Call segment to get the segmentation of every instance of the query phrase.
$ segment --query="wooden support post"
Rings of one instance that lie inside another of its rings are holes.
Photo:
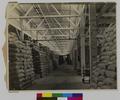
[[[84,77],[83,73],[84,75],[85,65],[85,35],[83,34],[81,34],[81,73],[82,77]]]
[[[83,16],[80,18],[82,19],[80,23],[80,43],[81,51],[80,49],[81,53],[81,74],[83,78],[84,76],[83,73],[84,75],[85,65],[86,67],[85,62],[85,31],[84,33],[85,27],[85,18],[83,17],[85,17],[83,13]]]
[[[97,33],[96,26],[96,8],[95,4],[90,4],[89,7],[89,47],[90,51],[89,49],[90,53],[90,84],[92,81],[92,73],[93,69],[92,69],[94,62],[95,60],[96,62],[97,54],[97,41],[96,37]]]

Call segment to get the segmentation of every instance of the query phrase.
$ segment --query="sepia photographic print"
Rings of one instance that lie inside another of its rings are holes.
[[[85,2],[69,3],[27,3],[9,2],[6,9],[6,20],[7,24],[6,31],[8,43],[8,67],[7,65],[8,72],[9,90],[66,90],[101,89],[117,89],[117,80],[116,49],[116,3],[112,2],[93,2],[89,3]]]

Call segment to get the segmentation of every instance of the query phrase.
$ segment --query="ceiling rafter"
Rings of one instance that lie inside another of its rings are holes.
[[[30,19],[29,20],[25,25],[26,27],[33,19],[32,18]]]
[[[33,8],[33,5],[31,6],[30,7],[26,13],[25,12],[24,16],[28,16],[28,15]],[[26,26],[34,19],[30,18],[32,19],[29,19],[27,23],[24,25]]]
[[[33,16],[20,16],[8,17],[8,19],[28,19],[35,18],[33,19],[45,18],[43,17],[48,18],[61,18],[74,17],[80,17],[80,15],[43,15],[45,16],[38,15],[40,16],[35,15]],[[115,17],[116,16],[115,13],[111,12],[112,13],[104,13],[99,15],[99,13],[95,15],[97,16],[110,17]],[[90,15],[86,13],[85,16],[89,16]]]
[[[54,43],[48,42],[46,43],[48,43],[54,48],[55,48],[53,44]],[[36,8],[36,10],[39,15],[39,12],[37,10]],[[34,4],[33,5],[34,7]],[[47,33],[47,32],[46,31],[46,33]],[[45,38],[45,37],[44,36],[44,38]]]
[[[10,13],[20,4],[16,3],[15,2],[14,6],[11,6],[13,7],[9,10],[8,14],[9,16],[9,12]]]
[[[49,10],[49,8],[44,7],[38,4],[32,4],[30,8],[30,6],[26,9],[28,10],[23,13],[25,13],[24,16],[20,16],[19,18],[25,18],[26,22],[27,20],[26,24],[32,23],[35,24],[35,27],[32,27],[35,29],[28,29],[28,31],[35,31],[39,32],[44,31],[41,33],[46,33],[42,35],[41,34],[41,39],[39,38],[37,38],[37,42],[38,41],[42,43],[46,42],[45,43],[50,46],[48,47],[51,47],[51,49],[60,50],[60,52],[58,53],[62,54],[62,52],[65,53],[64,50],[66,49],[68,50],[70,47],[70,43],[71,45],[71,47],[73,43],[71,42],[74,41],[76,37],[73,39],[71,39],[65,35],[63,34],[68,31],[65,30],[69,30],[72,32],[70,33],[75,33],[74,35],[76,36],[77,29],[78,30],[81,28],[77,25],[79,25],[80,17],[81,16],[80,13],[79,14],[75,13],[75,15],[72,15],[70,12],[69,15],[62,15],[65,13],[60,12],[54,4],[53,7],[54,5],[54,10],[53,10],[55,14],[58,14],[56,15],[44,15],[48,13],[51,14]],[[49,36],[46,36],[48,33],[49,30],[49,33],[56,32],[53,30],[58,30],[58,33],[61,33],[61,35],[52,35],[54,36],[53,39]],[[32,15],[32,14],[31,10],[34,9],[35,11],[35,15]],[[58,28],[53,28],[50,26],[54,26],[56,25],[58,26],[60,27]],[[76,16],[79,20],[76,22],[75,22],[75,18]],[[36,20],[33,19],[37,18],[41,21],[39,22]],[[42,28],[41,25],[43,25],[46,27],[44,28]],[[50,4],[48,7],[52,8],[52,7]],[[46,13],[43,12],[44,8],[46,12]],[[71,12],[71,10],[69,7],[69,11]],[[77,7],[76,10],[76,12],[78,12],[80,11],[77,11]],[[56,18],[61,18],[60,20]],[[65,23],[64,20],[66,21],[66,24],[64,24]],[[62,18],[65,18],[63,21]],[[51,24],[54,23],[55,25],[53,25]],[[27,29],[23,30],[26,31],[27,31]],[[69,41],[69,40],[73,40],[70,42]],[[48,25],[45,26],[45,25],[46,24]],[[69,24],[70,26],[67,25]],[[74,19],[72,19],[73,17]],[[45,22],[46,22],[45,24],[44,23]],[[43,38],[43,42],[42,40]],[[47,43],[50,43],[49,44],[48,44]],[[63,22],[63,25],[62,24]],[[45,36],[47,37],[44,37]],[[64,42],[65,41],[67,42]],[[67,48],[66,47],[67,45]]]
[[[59,21],[55,18],[53,18],[57,24],[58,24],[61,29],[62,27],[62,26]],[[60,30],[58,31],[63,34],[65,34]],[[49,12],[48,5],[47,7],[47,8]]]
[[[46,22],[49,28],[51,28],[49,23],[46,17],[44,17],[44,19]],[[38,6],[40,10],[42,15],[44,16],[44,14],[39,4]]]
[[[44,17],[44,18],[47,23],[49,28],[51,28],[51,27],[46,17]],[[43,16],[44,16],[44,14],[41,7],[40,6],[39,4],[38,6],[39,8]],[[61,49],[57,44],[56,46],[61,50]],[[46,35],[46,34],[45,33],[45,35]],[[55,43],[56,43],[56,42],[55,41]]]
[[[77,30],[81,27],[69,27],[65,28],[63,27],[61,28],[43,28],[35,29],[37,28],[33,29],[24,29],[24,31],[40,31],[53,30]]]
[[[22,16],[16,17],[18,16],[14,17],[8,17],[8,19],[25,19],[36,18],[40,19],[38,18],[45,18],[43,17],[48,18],[55,18],[53,17],[57,18],[64,17],[62,18],[73,17],[80,17],[80,15],[46,15],[42,16],[42,15],[37,16],[33,15],[35,16]]]
[[[55,35],[55,39],[59,41],[54,41],[56,42],[58,47],[59,47],[61,52],[63,52],[62,46],[58,43],[60,43],[59,38],[61,39],[61,37],[57,35],[56,37]],[[50,21],[54,21],[53,20],[61,27],[62,27],[60,23],[54,18],[52,18],[54,19]],[[63,35],[64,34],[61,30],[57,30]],[[49,11],[48,5],[46,5],[47,10]]]
[[[57,12],[58,15],[62,15],[61,14],[53,4],[51,5],[53,9]],[[68,21],[72,23],[73,27],[74,26],[76,25],[69,19],[71,18],[67,18]],[[70,32],[74,33],[73,32],[75,31],[70,30]],[[69,35],[70,35],[70,34],[69,33]]]
[[[41,14],[44,16],[44,13],[43,12],[40,6],[38,6],[40,10],[40,11],[40,12],[38,11],[39,10],[35,9],[40,16],[40,13],[41,12]],[[44,17],[44,21],[45,20],[49,28],[50,28],[50,26],[46,18]],[[45,35],[41,35],[44,37],[47,33],[48,31],[47,29],[46,33],[43,34]],[[35,6],[35,5],[34,4],[34,6]]]
[[[70,16],[69,18],[66,19],[72,24],[72,28],[74,26],[75,27],[79,25],[80,20],[79,20],[77,25],[75,25],[71,19],[70,20]],[[55,11],[56,11],[58,15],[62,15],[61,14],[53,4],[51,4],[51,5]],[[70,33],[72,31],[72,33],[75,33],[76,35],[77,31],[76,29],[75,32],[73,31],[71,29]],[[84,8],[83,7],[83,9],[84,9]],[[69,46],[68,45],[68,47],[69,47]]]
[[[37,29],[40,28],[41,24],[42,25],[44,21],[44,19],[38,24]]]
[[[33,5],[31,6],[30,7],[27,12],[26,12],[24,16],[27,16],[33,8]]]
[[[72,7],[77,14],[80,15],[80,13],[73,5]]]
[[[55,11],[56,11],[58,15],[62,15],[61,14],[53,4],[51,4],[51,5]],[[67,20],[71,22],[74,27],[75,25],[68,17]],[[79,16],[79,15],[78,14],[78,16]],[[70,16],[69,15],[69,17],[70,17]]]

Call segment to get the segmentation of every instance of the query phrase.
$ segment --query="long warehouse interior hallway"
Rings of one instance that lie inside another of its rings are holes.
[[[104,3],[106,2],[100,3],[95,2],[93,3],[25,3],[9,2],[6,11],[6,20],[7,24],[5,33],[8,38],[8,45],[5,47],[8,48],[8,57],[7,61],[8,67],[9,89],[12,90],[52,90],[89,89],[116,89],[117,85],[117,78],[116,55],[116,3]]]
[[[46,89],[55,90],[53,89],[57,90],[70,89],[81,89],[88,88],[89,90],[90,86],[89,88],[89,84],[84,84],[82,83],[82,79],[81,75],[78,75],[76,71],[74,69],[73,65],[70,65],[64,64],[59,66],[57,66],[59,67],[55,69],[55,70],[48,74],[48,76],[44,78],[40,79],[36,79],[33,83],[32,87],[27,88],[31,90],[35,90],[44,89],[48,90]]]

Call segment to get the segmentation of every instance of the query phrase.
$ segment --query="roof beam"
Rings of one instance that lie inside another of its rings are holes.
[[[52,36],[69,36],[67,35],[61,35],[57,34],[55,35],[51,35],[47,34],[46,37],[47,35]]]
[[[78,27],[72,27],[68,28],[45,28],[33,29],[24,29],[24,31],[40,31],[53,30],[76,30],[80,28]]]
[[[61,48],[61,45],[58,44],[59,43],[59,40],[58,39],[60,37],[60,35],[54,35],[54,40],[58,40],[54,42],[56,43],[56,45],[59,49],[62,52],[63,49]],[[59,22],[54,18],[53,19],[56,21],[57,24],[62,27]],[[63,32],[61,30],[58,30],[60,33],[63,34]],[[53,37],[50,38],[51,41],[53,39]],[[46,5],[49,12],[48,6]],[[54,21],[52,20],[52,21]],[[47,34],[46,34],[47,35]],[[53,35],[52,35],[53,36]],[[62,35],[61,35],[62,36]],[[58,37],[58,38],[57,37]]]
[[[29,20],[26,24],[25,26],[27,26],[32,20],[32,18],[30,19]]]
[[[107,17],[115,17],[117,15],[115,13],[111,12],[107,13],[97,13],[96,16]],[[89,16],[88,12],[87,14],[86,12],[85,16]]]
[[[61,29],[62,27],[62,26],[58,21],[58,19],[57,21],[55,17],[54,19],[56,22],[60,27]],[[64,34],[60,29],[59,31],[63,34]]]
[[[53,4],[51,4],[52,8],[56,11],[58,15],[62,15],[61,14]]]
[[[45,16],[44,19],[46,22],[49,28],[50,28],[50,26],[47,19],[46,18]],[[44,14],[39,4],[38,6],[39,8],[43,16],[44,16]],[[47,34],[48,30],[47,31],[45,35],[44,33],[44,36]],[[38,11],[38,13],[39,13],[39,12]]]
[[[72,7],[77,14],[80,15],[80,13],[73,5]]]
[[[24,31],[40,31],[53,30],[77,30],[81,28],[79,27],[71,27],[67,28],[45,28],[33,29],[24,29]],[[101,27],[100,27],[97,29],[105,29]],[[89,27],[84,28],[87,30],[88,28]]]
[[[37,27],[38,28],[43,24],[44,20],[44,18],[39,24]]]
[[[59,16],[61,15],[61,14],[53,4],[50,6],[52,6],[55,11],[56,11]],[[70,20],[70,16],[66,19],[73,25],[71,26],[75,26],[75,24]],[[71,31],[73,32],[72,29]],[[79,17],[80,17],[80,16],[79,15]]]
[[[63,17],[61,18],[74,17],[80,17],[80,15],[43,15],[45,16],[40,15],[38,16],[22,16],[16,17],[18,16],[14,17],[8,17],[8,19],[28,19],[35,18],[33,19],[37,18],[35,19],[39,18],[37,19],[41,18],[45,18],[43,17],[48,18],[58,18]],[[95,15],[97,16],[110,17],[115,17],[117,15],[114,13],[105,13],[100,15],[99,13]],[[85,14],[85,16],[89,16],[89,14]]]
[[[33,8],[33,5],[32,5],[25,14],[24,16],[27,16]],[[26,27],[30,22],[34,19],[29,19],[30,20],[26,23]]]
[[[49,28],[51,28],[49,23],[46,17],[45,16],[44,18],[47,23]],[[38,7],[39,7],[42,14],[44,16],[44,14],[39,4]],[[62,49],[60,47],[56,45],[60,50]],[[61,31],[60,30],[60,32],[61,32]],[[45,33],[45,35],[46,35],[46,34]],[[57,43],[56,42],[56,44],[57,44]]]
[[[55,11],[56,11],[58,15],[62,15],[61,14],[53,4],[51,4],[51,5]],[[68,17],[67,20],[71,22],[74,27],[75,25]],[[80,16],[79,14],[78,16]]]
[[[27,16],[33,8],[33,4],[28,10],[24,16]]]
[[[9,11],[8,16],[9,14],[10,13],[18,6],[18,3],[15,3],[13,7],[12,5],[12,7]]]
[[[55,21],[60,27],[61,29],[62,27],[62,26],[59,21],[55,18],[53,18]],[[58,10],[57,10],[55,6],[51,5],[57,12],[58,13],[60,14]],[[65,34],[60,30],[58,31],[63,34]],[[49,11],[48,7],[47,5],[47,8]]]
[[[14,17],[8,17],[8,19],[24,19],[37,18],[55,18],[64,17],[62,18],[67,17],[80,17],[80,15],[40,15],[38,16],[22,16],[16,17],[18,16]]]
[[[50,27],[50,26],[47,19],[46,18],[39,4],[38,6],[41,12],[44,17],[44,19],[48,25],[49,29]]]
[[[53,18],[60,27],[62,27],[60,23],[54,18]],[[60,30],[58,31],[63,34],[65,34]]]
[[[36,41],[55,41],[64,40],[62,41],[67,40],[71,40],[69,41],[74,40],[78,40],[75,38],[71,39],[73,38],[68,39],[70,38],[66,39],[56,39],[58,40],[54,39],[45,39],[41,40],[43,39],[37,40],[33,40]]]
[[[53,44],[54,43],[48,42],[52,47],[56,49]],[[41,7],[40,8],[41,12],[44,16],[44,12],[43,14]],[[44,39],[46,34],[47,34],[47,30],[45,34],[44,35]],[[37,10],[36,8],[36,10],[39,15],[39,12]],[[37,28],[39,27],[38,25]],[[45,18],[44,19],[45,21]],[[42,21],[42,23],[43,23],[43,22]]]

